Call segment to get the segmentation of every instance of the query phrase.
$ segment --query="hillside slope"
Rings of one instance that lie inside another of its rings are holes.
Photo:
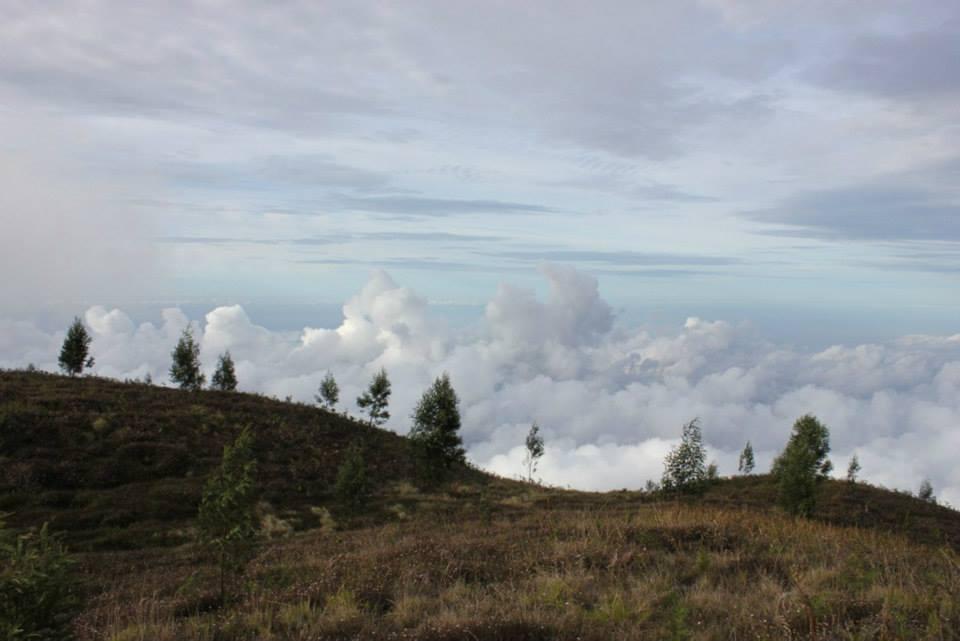
[[[537,487],[462,468],[450,483],[428,492],[416,488],[406,439],[323,410],[248,394],[194,393],[92,378],[72,379],[40,373],[0,372],[0,511],[14,511],[11,523],[22,528],[49,521],[77,550],[89,600],[74,626],[81,641],[218,641],[310,639],[547,640],[670,639],[696,641],[739,639],[947,640],[960,638],[960,513],[901,494],[859,484],[825,483],[816,519],[793,519],[772,508],[776,488],[767,476],[728,479],[711,486],[703,496],[679,499],[641,492],[587,493]],[[256,430],[266,541],[229,602],[218,602],[216,568],[193,544],[191,529],[205,476],[218,461],[222,447],[246,424]],[[338,510],[329,490],[346,448],[362,438],[376,494],[360,513]]]

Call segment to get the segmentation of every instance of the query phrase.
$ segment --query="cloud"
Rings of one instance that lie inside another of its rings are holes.
[[[494,256],[524,261],[534,261],[591,263],[615,266],[657,266],[666,265],[719,266],[742,264],[743,260],[735,257],[721,256],[624,251],[577,250],[513,250],[490,253]]]
[[[948,195],[907,187],[870,185],[802,193],[771,209],[745,213],[746,217],[758,222],[780,225],[779,229],[764,229],[761,233],[780,236],[814,238],[830,240],[913,241],[960,241],[960,204]]]
[[[209,375],[220,352],[229,349],[236,362],[241,388],[310,402],[326,370],[338,376],[348,408],[378,368],[386,367],[394,384],[390,428],[405,434],[417,396],[441,371],[448,371],[462,400],[465,439],[472,461],[504,475],[520,474],[523,437],[534,419],[541,424],[548,448],[539,473],[549,484],[598,489],[637,487],[661,474],[664,453],[678,440],[681,425],[695,416],[701,418],[710,458],[718,462],[722,474],[734,473],[737,454],[748,439],[755,445],[759,469],[764,469],[787,439],[792,422],[803,413],[815,412],[831,429],[835,467],[842,472],[850,456],[857,452],[865,480],[913,490],[924,476],[931,478],[941,498],[960,505],[960,475],[952,456],[960,442],[960,336],[908,336],[885,344],[839,345],[810,353],[759,340],[744,326],[692,318],[671,334],[659,334],[617,323],[593,278],[570,268],[547,265],[540,269],[549,289],[546,298],[508,285],[500,286],[477,324],[452,330],[434,317],[426,300],[379,270],[343,307],[341,324],[333,328],[307,327],[298,332],[271,331],[254,323],[240,305],[218,307],[194,324]],[[84,316],[93,333],[96,373],[121,378],[151,374],[156,381],[165,381],[170,351],[189,319],[177,309],[164,310],[160,324],[135,324],[124,311],[93,307]],[[29,361],[53,370],[63,333],[46,334],[28,323],[4,321],[0,324],[0,367],[21,366]]]
[[[49,142],[53,138],[71,140],[80,136],[76,130],[39,115],[10,122],[0,113],[0,195],[0,274],[4,274],[0,288],[0,314],[26,314],[41,305],[65,301],[88,306],[93,300],[114,299],[146,294],[149,287],[161,284],[158,255],[148,240],[150,225],[130,199],[142,185],[132,178],[122,184],[76,158],[77,147],[66,148]]]
[[[946,96],[956,96],[960,89],[960,70],[951,62],[960,58],[960,41],[957,37],[960,21],[954,7],[954,17],[934,27],[895,33],[868,33],[855,38],[835,59],[809,73],[812,80],[830,88],[861,92],[892,98],[908,98]]]

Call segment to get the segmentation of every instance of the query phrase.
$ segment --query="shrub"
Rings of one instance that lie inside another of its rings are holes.
[[[524,462],[527,472],[527,480],[533,483],[536,470],[539,460],[543,455],[545,450],[543,437],[539,434],[540,430],[538,423],[534,422],[531,426],[530,430],[527,435],[525,441],[526,452]]]
[[[827,457],[830,450],[829,439],[829,430],[812,415],[804,415],[795,422],[789,442],[783,451],[774,461],[772,473],[778,484],[780,505],[788,512],[797,515],[808,516],[812,514],[815,508],[817,487],[820,480],[824,479],[833,467]]]
[[[431,385],[418,402],[413,415],[414,424],[409,435],[414,446],[421,475],[427,481],[438,481],[457,463],[463,463],[465,454],[459,432],[461,424],[459,409],[459,400],[450,382],[449,375],[445,373]]]
[[[681,444],[671,450],[665,461],[665,468],[662,480],[662,485],[664,490],[691,493],[702,490],[707,479],[707,470],[705,466],[706,451],[702,441],[702,435],[698,419],[694,419],[683,426]]]
[[[170,370],[170,377],[172,381],[178,384],[181,389],[195,391],[201,389],[205,382],[205,377],[200,370],[199,355],[200,348],[193,336],[191,328],[188,326],[183,332],[176,346],[171,355],[173,360]]]
[[[369,494],[370,488],[366,472],[366,466],[361,446],[356,443],[349,448],[346,456],[338,469],[335,485],[335,494],[338,501],[347,506],[354,508],[361,506]]]
[[[62,346],[58,361],[62,371],[70,376],[74,376],[81,373],[83,369],[93,367],[94,359],[89,356],[89,346],[92,340],[83,323],[79,317],[75,317],[74,321],[68,330]]]
[[[234,364],[229,350],[219,357],[217,368],[211,379],[211,388],[222,391],[236,391],[237,387],[237,381]]]
[[[357,405],[369,414],[371,425],[381,425],[391,417],[387,410],[391,389],[391,384],[387,376],[385,369],[381,368],[371,381],[367,391],[357,398]]]
[[[46,524],[38,531],[17,535],[6,529],[0,514],[0,637],[8,641],[61,641],[72,638],[70,623],[81,607],[79,585],[73,573],[74,562],[57,536],[50,533]]]
[[[334,409],[339,400],[339,387],[331,372],[327,372],[321,383],[319,390],[319,394],[315,396],[315,400],[325,408],[331,411]]]
[[[220,573],[220,599],[224,599],[226,592],[226,575],[240,573],[255,553],[258,533],[256,510],[257,496],[255,484],[256,463],[253,451],[253,435],[249,427],[245,427],[234,443],[224,447],[221,465],[206,482],[198,514],[199,541],[216,559]]]

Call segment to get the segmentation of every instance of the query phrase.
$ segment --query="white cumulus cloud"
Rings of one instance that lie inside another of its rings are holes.
[[[549,484],[594,489],[637,487],[661,474],[663,457],[677,439],[683,422],[700,417],[711,460],[718,462],[721,474],[734,472],[738,452],[749,439],[757,450],[758,468],[764,469],[786,440],[795,418],[813,412],[831,428],[835,469],[840,473],[855,452],[862,464],[864,480],[911,490],[929,476],[940,498],[960,505],[960,471],[953,460],[960,445],[960,336],[909,336],[889,343],[833,347],[817,352],[804,352],[761,341],[747,328],[693,317],[669,336],[617,323],[594,278],[566,267],[545,266],[540,269],[549,286],[546,301],[533,292],[503,284],[474,326],[452,330],[432,315],[427,301],[380,270],[343,308],[343,321],[335,328],[306,327],[300,332],[274,331],[255,324],[240,305],[216,307],[193,326],[209,376],[219,354],[229,349],[235,359],[241,389],[311,402],[325,372],[334,372],[349,407],[377,369],[386,367],[394,385],[389,428],[405,434],[413,406],[423,389],[441,372],[448,371],[462,401],[463,433],[472,461],[507,476],[521,474],[523,438],[532,421],[539,421],[548,446],[538,475]],[[172,348],[190,320],[178,309],[163,310],[160,322],[136,325],[122,310],[91,307],[83,317],[92,332],[97,374],[119,378],[150,376],[165,382]],[[0,321],[0,367],[16,367],[29,362],[54,370],[62,333],[48,334],[25,322]]]

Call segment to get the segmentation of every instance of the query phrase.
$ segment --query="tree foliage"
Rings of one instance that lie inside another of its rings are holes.
[[[755,466],[754,453],[751,442],[749,440],[745,446],[739,457],[738,470],[741,474],[750,475],[753,471]]]
[[[74,562],[57,536],[50,533],[45,523],[39,530],[17,535],[6,529],[0,514],[0,637],[6,641],[62,641],[72,638],[70,623],[81,607],[79,584],[73,571]]]
[[[66,336],[62,345],[58,361],[60,367],[63,372],[71,376],[79,375],[85,368],[94,366],[94,358],[89,355],[89,347],[92,339],[83,323],[79,317],[75,317],[74,321],[68,329]]]
[[[170,370],[170,377],[172,381],[178,384],[181,389],[196,391],[202,388],[206,379],[200,368],[199,354],[200,348],[193,336],[192,329],[188,326],[183,332],[176,346],[171,355],[173,361]]]
[[[924,479],[921,483],[917,496],[919,499],[936,504],[936,500],[932,485],[929,479]]]
[[[847,481],[851,483],[856,482],[857,476],[861,469],[858,458],[856,454],[854,454],[849,463],[847,470]]]
[[[226,575],[240,573],[257,549],[258,522],[255,511],[257,499],[255,478],[257,465],[253,449],[254,437],[250,427],[244,427],[235,441],[224,447],[221,463],[208,480],[205,486],[198,514],[199,541],[216,559],[220,573],[220,595],[222,600],[226,595]]]
[[[680,445],[672,449],[666,457],[662,485],[665,490],[689,493],[698,491],[702,489],[707,478],[707,470],[705,466],[706,451],[702,439],[702,435],[698,419],[694,419],[683,426],[683,431]]]
[[[315,396],[315,400],[325,408],[332,411],[339,401],[339,387],[332,373],[327,372],[321,383],[319,390],[319,394]]]
[[[348,450],[346,456],[338,469],[334,490],[337,498],[340,503],[352,508],[359,508],[370,494],[370,485],[366,471],[366,465],[362,446],[358,443],[354,443]]]
[[[385,369],[381,368],[373,377],[367,390],[357,398],[357,405],[369,415],[371,425],[381,425],[389,419],[390,415],[387,409],[391,392],[391,385]]]
[[[211,379],[211,388],[222,391],[236,391],[238,382],[236,377],[235,368],[230,352],[227,351],[219,357],[217,368]]]
[[[543,455],[545,451],[544,440],[540,433],[540,429],[538,423],[534,421],[526,437],[525,442],[526,452],[524,461],[524,465],[527,471],[527,480],[533,482],[539,460]]]
[[[791,514],[810,516],[815,509],[817,488],[819,481],[825,478],[832,469],[832,463],[827,459],[830,449],[828,428],[813,416],[808,414],[801,417],[794,423],[792,434],[783,452],[775,459],[771,472],[778,484],[780,505]]]
[[[413,416],[414,424],[410,433],[410,437],[416,449],[421,465],[421,471],[432,480],[438,480],[457,463],[464,461],[465,454],[460,434],[461,420],[459,409],[459,400],[453,388],[448,374],[444,373],[426,390],[417,404]]]

